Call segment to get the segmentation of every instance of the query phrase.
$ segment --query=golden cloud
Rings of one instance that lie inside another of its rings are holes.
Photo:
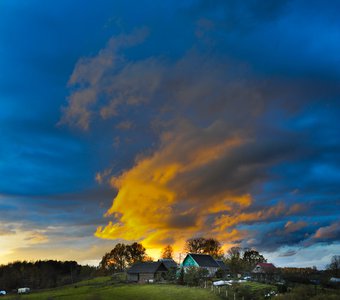
[[[288,211],[282,203],[264,210],[253,212],[242,212],[251,207],[253,200],[249,193],[242,193],[228,184],[228,177],[224,178],[224,184],[211,182],[211,173],[223,163],[234,158],[239,148],[247,144],[249,140],[243,137],[225,132],[224,122],[216,122],[205,128],[199,128],[187,122],[180,122],[172,132],[168,132],[162,135],[160,146],[152,155],[139,157],[132,168],[123,172],[120,176],[111,178],[111,184],[118,192],[105,216],[114,219],[103,227],[98,227],[95,235],[100,238],[107,239],[122,239],[130,241],[135,240],[141,241],[146,247],[159,248],[169,243],[174,244],[176,250],[181,249],[186,239],[199,235],[212,236],[219,239],[225,243],[232,244],[247,236],[247,232],[236,228],[236,224],[254,221],[263,221],[274,216],[284,214]],[[234,184],[233,174],[229,178]],[[215,191],[209,194],[210,189]],[[200,181],[195,182],[198,177]]]

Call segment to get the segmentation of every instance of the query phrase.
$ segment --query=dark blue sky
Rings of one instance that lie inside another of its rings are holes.
[[[94,263],[119,240],[143,242],[154,256],[163,245],[171,242],[179,252],[184,240],[190,236],[211,234],[229,246],[256,247],[278,265],[316,265],[323,268],[339,250],[340,114],[340,21],[337,13],[340,7],[335,1],[204,1],[56,1],[5,1],[0,3],[0,175],[0,241],[0,262],[22,259],[58,258]]]

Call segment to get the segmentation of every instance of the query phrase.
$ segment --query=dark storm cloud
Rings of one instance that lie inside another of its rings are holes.
[[[274,251],[285,245],[304,247],[338,242],[339,238],[336,228],[338,219],[340,158],[339,125],[339,57],[340,45],[338,4],[330,2],[326,5],[320,1],[201,1],[186,1],[134,2],[133,10],[130,1],[71,3],[60,1],[51,5],[39,1],[17,5],[5,0],[4,8],[7,12],[0,21],[1,42],[1,73],[0,131],[2,138],[0,150],[2,180],[0,184],[0,221],[4,223],[19,219],[22,224],[10,229],[19,232],[29,228],[30,232],[24,239],[27,243],[44,242],[54,235],[65,248],[62,235],[77,239],[84,238],[103,222],[102,215],[110,206],[111,199],[117,196],[110,211],[119,213],[101,237],[115,238],[115,233],[132,235],[118,237],[135,240],[148,236],[150,228],[154,230],[145,243],[154,246],[186,238],[196,234],[211,234],[223,240]],[[123,197],[121,191],[132,190],[133,197]],[[136,233],[134,221],[143,229]],[[117,223],[127,227],[115,229]],[[65,226],[72,226],[73,230],[65,231]],[[62,117],[63,125],[55,126]],[[65,108],[60,119],[60,107]],[[78,128],[88,128],[85,133]],[[48,232],[38,231],[48,227]]]
[[[276,180],[280,180],[287,194],[296,189],[301,191],[312,185],[319,165],[325,165],[324,170],[331,172],[328,161],[324,161],[324,153],[336,153],[336,147],[327,145],[326,136],[338,143],[333,137],[335,132],[330,128],[329,118],[336,120],[331,109],[340,109],[334,98],[340,91],[334,83],[313,77],[300,79],[274,77],[257,79],[253,71],[239,64],[226,60],[218,53],[208,56],[197,51],[189,51],[181,58],[174,62],[157,57],[151,57],[137,61],[124,61],[125,65],[117,67],[110,62],[100,65],[102,74],[114,74],[104,76],[93,82],[90,75],[81,71],[89,65],[79,62],[75,72],[90,82],[84,91],[93,93],[94,110],[81,100],[73,99],[66,111],[66,118],[72,116],[75,125],[81,117],[91,115],[107,122],[133,110],[135,105],[144,109],[144,122],[158,125],[161,132],[160,145],[149,151],[154,154],[139,157],[131,173],[137,172],[142,164],[159,156],[164,160],[153,162],[162,168],[168,164],[195,165],[187,170],[176,172],[166,185],[176,193],[176,202],[169,207],[174,213],[180,207],[190,216],[184,224],[181,216],[165,218],[163,226],[173,227],[173,219],[183,228],[189,228],[195,223],[198,231],[203,216],[198,210],[205,211],[211,227],[218,224],[224,228],[223,219],[232,231],[242,225],[283,221],[289,222],[289,216],[313,212],[313,206],[298,205],[308,200],[304,195],[295,196],[278,194],[261,205],[262,193],[258,192],[270,184],[269,193],[276,188]],[[296,232],[285,241],[277,227],[274,231],[263,231],[263,238],[258,238],[268,250],[275,250],[286,243],[290,245],[307,239],[317,228],[313,227],[303,232]],[[209,207],[217,205],[216,199],[232,202],[242,201],[234,198],[253,192],[250,204],[237,212],[245,214],[239,221],[236,216],[223,214],[223,205],[209,217]],[[118,57],[123,55],[107,46],[97,55],[87,60],[95,66],[105,52]],[[121,178],[115,177],[112,182],[123,182],[115,186],[118,190],[117,204],[119,197],[119,189],[124,187],[124,180],[129,181],[129,170]],[[305,170],[308,174],[297,183],[296,177],[286,176],[284,171],[290,169],[298,174]],[[147,74],[146,78],[153,83],[151,89],[146,87],[143,81],[135,81],[139,74]],[[110,237],[115,230],[110,224],[102,233],[102,237]],[[133,208],[127,204],[126,213],[131,215]],[[202,163],[197,163],[193,160],[195,156],[201,157]],[[75,108],[80,112],[79,116],[70,114]],[[314,135],[320,135],[319,143],[314,143]],[[194,214],[190,213],[190,205],[195,205]],[[116,95],[125,95],[122,102]],[[278,205],[273,211],[267,207]],[[322,115],[316,115],[317,110],[322,111]],[[158,111],[155,117],[150,111]],[[117,210],[124,216],[125,210]],[[287,210],[288,214],[282,213],[283,208]],[[291,210],[280,203],[291,206]],[[140,100],[146,94],[147,100]],[[103,101],[102,90],[106,94]],[[318,199],[311,203],[317,205]],[[230,222],[231,217],[238,220]],[[122,39],[130,39],[134,35]]]

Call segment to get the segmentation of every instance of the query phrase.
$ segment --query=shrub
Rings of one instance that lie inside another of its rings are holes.
[[[206,278],[209,273],[208,270],[201,268],[194,267],[190,267],[189,269],[188,267],[184,273],[184,283],[185,283],[191,286],[197,286],[202,282],[204,278]]]

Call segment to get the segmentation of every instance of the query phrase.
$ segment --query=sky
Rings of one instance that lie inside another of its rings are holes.
[[[18,260],[55,259],[71,259],[83,264],[97,264],[101,257],[117,243],[141,242],[155,259],[165,245],[172,244],[177,254],[181,253],[186,239],[200,236],[218,238],[225,250],[233,246],[256,249],[277,266],[326,267],[332,256],[340,254],[340,100],[340,34],[339,3],[335,1],[193,0],[181,1],[119,0],[85,1],[1,0],[0,9],[0,264]]]

